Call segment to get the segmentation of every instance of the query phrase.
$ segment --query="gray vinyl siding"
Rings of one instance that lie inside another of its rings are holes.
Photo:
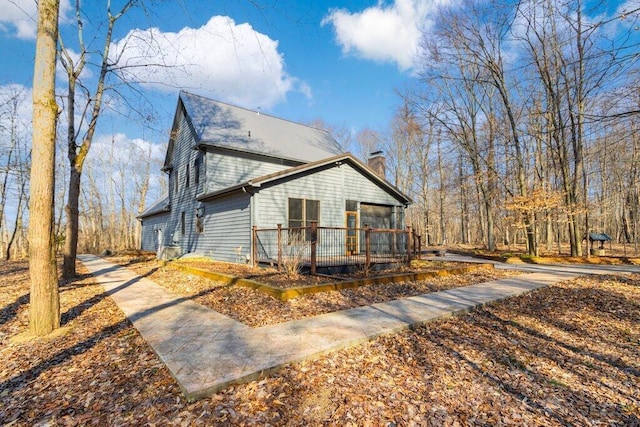
[[[376,183],[363,175],[348,164],[343,164],[339,166],[330,166],[325,169],[309,174],[274,182],[262,188],[253,196],[254,206],[254,224],[261,228],[274,228],[279,224],[288,227],[288,198],[312,199],[320,201],[320,216],[319,225],[326,227],[345,227],[345,206],[346,200],[353,200],[364,203],[392,206],[397,210],[402,210],[402,204],[393,196],[384,190]],[[331,240],[320,238],[319,251],[326,255],[338,255],[343,253],[345,245],[343,233],[336,232]]]
[[[195,184],[195,170],[194,164],[199,152],[193,149],[195,142],[191,128],[182,115],[178,120],[178,132],[174,140],[172,158],[172,167],[169,180],[170,190],[171,212],[165,216],[166,222],[163,238],[163,245],[178,244],[181,249],[181,254],[194,253],[225,261],[242,262],[251,250],[251,220],[250,195],[245,193],[233,195],[198,203],[196,196],[216,189],[225,188],[251,178],[275,172],[290,167],[275,163],[211,152],[206,153],[201,167],[199,184]],[[204,206],[204,233],[196,233],[196,209]],[[181,234],[181,224],[182,212],[185,213],[185,234]],[[186,187],[187,162],[189,165],[189,188]],[[176,193],[175,179],[178,183]]]
[[[251,223],[250,194],[242,193],[216,199],[203,203],[205,213],[204,218],[204,232],[200,234],[194,234],[196,242],[195,252],[219,260],[246,263],[246,255],[251,253]]]
[[[263,188],[254,196],[255,210],[254,224],[261,228],[273,228],[279,223],[286,227],[288,219],[288,198],[299,198],[320,200],[320,226],[343,227],[345,223],[345,200],[353,200],[363,203],[367,203],[402,207],[401,203],[375,183],[347,164],[336,166],[282,182],[276,182]]]
[[[146,251],[157,252],[158,248],[158,233],[160,232],[164,235],[165,224],[169,215],[166,213],[147,217],[142,220],[141,235],[141,250]]]
[[[354,200],[365,203],[393,206],[402,206],[402,204],[393,196],[383,189],[377,184],[349,165],[344,165],[340,168],[344,174],[344,178],[343,195],[345,200]]]
[[[195,228],[195,210],[198,205],[195,196],[202,191],[204,179],[200,178],[200,184],[195,185],[194,162],[199,152],[193,149],[195,142],[191,129],[182,114],[179,119],[178,131],[174,141],[172,157],[172,170],[170,171],[169,184],[171,211],[168,215],[166,229],[163,239],[165,245],[176,244],[180,246],[182,254],[194,252],[196,247]],[[182,212],[185,212],[185,234],[181,234],[181,224]],[[187,169],[189,173],[189,187],[186,186],[187,180]],[[177,193],[175,184],[176,178],[178,180]]]
[[[398,213],[403,211],[402,203],[348,162],[339,164],[331,163],[297,175],[270,180],[264,178],[262,187],[249,188],[249,193],[239,192],[201,202],[197,201],[196,196],[224,189],[263,176],[287,169],[298,164],[284,159],[277,159],[253,153],[241,153],[216,147],[207,147],[200,170],[200,180],[196,185],[194,163],[200,152],[194,149],[196,142],[193,129],[178,108],[175,130],[167,159],[170,159],[169,196],[171,211],[143,219],[141,249],[158,250],[158,237],[157,230],[162,229],[162,245],[179,245],[181,254],[195,253],[216,259],[233,262],[244,262],[251,251],[252,225],[256,225],[260,228],[275,228],[278,223],[288,227],[288,198],[319,200],[320,204],[319,225],[337,227],[345,227],[345,202],[349,200],[365,203],[392,207],[392,212]],[[325,239],[319,243],[325,254],[343,252],[345,247],[344,241]],[[196,233],[196,211],[204,208],[204,229],[202,233]],[[184,212],[184,234],[181,229]]]
[[[250,179],[280,171],[289,168],[289,166],[265,160],[263,161],[257,159],[247,158],[240,155],[236,156],[214,152],[207,152],[206,157],[206,171],[207,193],[230,187],[237,184],[249,181]]]

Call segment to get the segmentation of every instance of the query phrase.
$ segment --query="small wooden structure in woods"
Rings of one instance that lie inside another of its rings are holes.
[[[610,236],[605,233],[589,233],[590,250],[591,256],[604,256],[605,252],[604,243],[612,240]],[[594,243],[599,241],[599,247],[594,249]]]

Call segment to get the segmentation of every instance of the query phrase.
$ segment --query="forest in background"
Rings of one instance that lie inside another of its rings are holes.
[[[387,178],[414,200],[406,220],[424,236],[424,243],[441,245],[474,244],[490,249],[524,243],[530,253],[559,250],[560,245],[569,245],[572,255],[582,255],[582,240],[588,231],[609,233],[615,242],[631,244],[638,251],[640,187],[638,125],[640,105],[638,66],[638,23],[633,15],[604,19],[607,2],[547,1],[499,2],[468,2],[457,8],[444,9],[421,49],[424,65],[412,87],[399,90],[401,105],[388,127],[364,130],[355,135],[333,129],[341,144],[362,157],[382,147],[387,156]],[[139,225],[135,215],[164,191],[165,180],[159,171],[164,149],[147,144],[123,145],[116,132],[109,140],[96,141],[84,167],[79,209],[79,251],[85,252],[139,248]],[[25,113],[31,95],[17,90],[0,92],[0,257],[26,257],[30,158],[30,124]],[[58,244],[63,246],[65,222],[64,208],[69,180],[65,127],[63,122],[58,127],[55,227]]]
[[[563,244],[575,256],[583,255],[583,241],[588,232],[605,232],[617,243],[631,244],[637,254],[639,226],[639,127],[640,97],[638,67],[638,22],[622,14],[614,19],[593,19],[604,14],[605,2],[520,1],[514,7],[494,2],[471,2],[460,8],[443,11],[428,42],[423,45],[424,67],[416,87],[400,94],[404,102],[386,133],[371,132],[359,141],[371,147],[381,142],[386,151],[390,180],[414,199],[407,222],[419,230],[429,244],[475,244],[493,250],[498,246],[524,245],[532,256],[542,251],[560,251]]]
[[[108,139],[97,139],[83,171],[84,178],[81,190],[79,215],[80,221],[79,250],[83,252],[96,253],[105,249],[118,250],[139,248],[140,225],[136,217],[149,201],[157,199],[166,189],[165,177],[160,171],[167,146],[157,146],[142,140],[135,140],[133,144],[129,143],[122,134],[115,133]],[[29,108],[31,94],[17,88],[0,93],[0,161],[0,259],[27,257],[28,250],[27,238],[28,210],[28,182],[31,165],[30,156],[30,122],[20,119],[31,115],[21,114],[21,109]],[[59,125],[56,153],[55,233],[58,251],[64,246],[65,232],[65,216],[64,212],[68,188],[69,164],[66,155],[66,138],[63,125]]]

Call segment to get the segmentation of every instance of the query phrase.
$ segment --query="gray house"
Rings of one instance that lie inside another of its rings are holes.
[[[163,169],[169,176],[169,192],[139,215],[142,226],[142,250],[157,251],[160,255],[169,248],[173,256],[194,253],[225,261],[246,262],[251,259],[252,227],[273,228],[279,223],[284,227],[303,227],[316,220],[321,227],[358,227],[368,223],[371,227],[392,229],[404,227],[404,210],[411,200],[384,179],[384,158],[377,152],[366,166],[349,153],[342,153],[340,147],[328,132],[261,113],[233,106],[185,92],[180,92]],[[345,251],[344,245],[335,245],[335,253]]]

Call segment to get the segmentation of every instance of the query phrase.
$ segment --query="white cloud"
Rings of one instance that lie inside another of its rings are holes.
[[[68,75],[62,63],[63,58],[66,60],[61,54],[58,54],[58,59],[56,67],[56,83],[57,85],[66,87],[68,83]],[[79,77],[81,81],[86,81],[94,75],[94,74],[89,66],[85,66],[81,72]],[[68,54],[74,64],[78,64],[80,60],[80,53],[74,51],[74,50],[67,48],[65,53]]]
[[[0,157],[2,159],[3,147],[10,143],[15,139],[19,144],[30,146],[31,142],[32,124],[32,89],[19,84],[0,85]]]
[[[33,0],[0,0],[0,30],[20,39],[34,40],[36,38],[37,16],[37,3]],[[62,0],[60,3],[60,16],[65,17],[71,9],[69,0]]]
[[[30,127],[32,115],[32,89],[19,84],[9,84],[0,86],[0,121],[9,120],[16,117],[18,121],[26,126]],[[4,123],[0,129],[10,129],[10,126]]]
[[[313,98],[312,91],[311,87],[306,83],[304,82],[299,82],[298,89],[307,99],[311,99]]]
[[[130,138],[126,134],[117,132],[113,134],[102,134],[97,136],[91,146],[91,155],[94,160],[103,162],[108,161],[112,156],[114,161],[122,166],[132,167],[134,169],[141,169],[141,166],[144,162],[145,158],[150,157],[151,159],[164,157],[165,149],[161,144],[156,144],[141,138]],[[139,159],[141,162],[131,162],[132,159]]]
[[[429,28],[433,23],[432,17],[441,5],[448,4],[449,0],[395,0],[392,4],[388,5],[381,2],[360,12],[351,12],[345,9],[334,9],[322,20],[322,25],[333,24],[336,40],[341,47],[344,54],[352,53],[362,58],[382,62],[392,62],[397,64],[398,68],[404,71],[415,68],[419,53],[419,48],[423,32]]]
[[[166,148],[163,144],[156,144],[142,138],[131,138],[122,133],[96,135],[85,167],[87,173],[91,173],[96,182],[106,183],[101,189],[105,197],[110,185],[123,188],[125,193],[117,195],[125,198],[132,204],[137,205],[139,196],[139,187],[145,179],[146,170],[149,165],[150,182],[147,196],[151,199],[157,198],[161,194],[162,182],[166,177],[160,172],[159,162],[164,159]]]
[[[251,108],[261,107],[268,108],[284,100],[288,91],[295,90],[310,93],[303,83],[286,73],[283,56],[278,50],[278,42],[256,31],[247,23],[237,24],[230,17],[214,16],[201,28],[186,27],[177,32],[162,32],[157,27],[146,30],[134,29],[125,38],[112,45],[112,58],[118,58],[118,64],[127,67],[122,71],[126,78],[159,90],[175,92],[176,88],[195,89],[198,93]]]

